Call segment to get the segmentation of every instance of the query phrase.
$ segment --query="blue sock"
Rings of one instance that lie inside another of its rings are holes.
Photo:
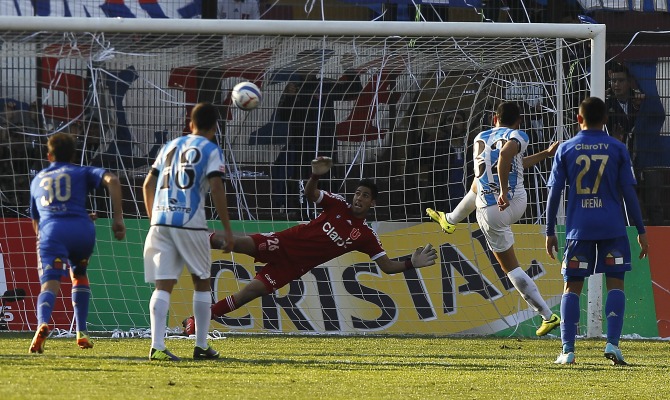
[[[89,308],[89,302],[91,294],[90,287],[88,283],[88,279],[78,279],[77,281],[73,281],[72,294],[72,302],[74,309],[76,321],[76,328],[78,332],[87,331],[87,319]]]
[[[37,321],[38,325],[44,323],[48,324],[51,320],[53,310],[56,296],[53,292],[49,291],[43,291],[38,295],[37,304]]]
[[[580,296],[574,293],[567,293],[562,295],[561,304],[561,335],[563,346],[563,353],[575,352],[575,339],[580,317]]]
[[[607,342],[612,344],[618,346],[623,326],[626,299],[625,294],[621,289],[613,289],[608,292],[605,307],[605,311],[607,323]]]

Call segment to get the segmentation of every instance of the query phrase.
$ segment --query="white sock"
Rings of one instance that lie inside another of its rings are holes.
[[[170,293],[162,290],[155,290],[152,294],[149,306],[150,310],[150,315],[152,347],[157,350],[165,350],[166,348],[165,344],[166,322],[170,300]]]
[[[195,332],[196,338],[195,345],[204,349],[208,348],[207,339],[208,331],[211,318],[211,307],[212,303],[211,292],[194,291],[193,296],[193,311],[195,322]]]
[[[551,319],[552,312],[542,297],[534,281],[528,276],[524,270],[518,267],[508,273],[507,275],[510,280],[522,297],[529,305],[532,308],[546,320]]]
[[[446,218],[449,223],[454,224],[459,223],[469,216],[476,208],[476,193],[471,190],[470,189],[467,193],[455,208],[455,209],[445,215]]]

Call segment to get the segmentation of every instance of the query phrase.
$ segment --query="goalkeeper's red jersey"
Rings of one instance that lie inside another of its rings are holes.
[[[306,224],[297,225],[281,232],[256,235],[255,239],[258,250],[256,258],[259,262],[275,264],[290,263],[292,267],[300,267],[304,272],[343,254],[353,251],[359,251],[368,255],[373,261],[386,254],[375,232],[367,225],[366,220],[354,217],[351,210],[351,206],[339,195],[327,192],[321,191],[317,204],[321,206],[323,211],[317,218]],[[259,240],[259,236],[263,236],[263,240]]]

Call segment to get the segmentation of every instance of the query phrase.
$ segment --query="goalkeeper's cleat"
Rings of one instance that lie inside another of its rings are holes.
[[[536,331],[536,336],[544,336],[559,326],[561,321],[557,314],[553,314],[549,320],[543,320],[541,325]]]
[[[557,364],[564,365],[571,364],[575,364],[575,356],[574,352],[570,352],[566,353],[561,353],[558,357],[554,363]]]
[[[447,221],[445,213],[441,211],[437,211],[427,207],[426,212],[431,219],[439,224],[444,232],[450,234],[454,232],[456,228],[456,226],[452,224]]]
[[[181,322],[184,329],[182,333],[189,336],[195,334],[195,323],[194,316],[190,316]]]
[[[154,348],[151,348],[150,353],[149,359],[153,361],[181,361],[181,359],[173,354],[168,350],[166,349],[162,350],[158,350]]]
[[[621,351],[618,347],[610,343],[607,343],[605,348],[604,355],[606,358],[612,361],[613,365],[629,365],[625,361]]]
[[[45,323],[41,323],[38,328],[31,343],[29,351],[31,353],[40,353],[40,354],[44,352],[44,344],[50,333],[49,326]]]
[[[205,349],[202,348],[198,346],[194,346],[193,358],[196,359],[217,359],[220,357],[220,353],[212,348],[213,347],[209,346]]]
[[[94,344],[87,333],[88,332],[82,331],[78,331],[77,334],[77,345],[82,349],[88,349],[93,348]]]

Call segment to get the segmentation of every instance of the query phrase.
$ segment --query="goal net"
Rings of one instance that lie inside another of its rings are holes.
[[[208,100],[220,108],[221,122],[216,138],[226,156],[229,212],[236,234],[278,231],[315,217],[320,210],[303,197],[311,158],[324,154],[336,160],[330,175],[320,181],[321,188],[342,194],[350,201],[360,177],[373,178],[381,192],[368,219],[391,259],[407,259],[416,247],[431,243],[440,255],[435,266],[385,276],[365,255],[353,252],[317,267],[297,281],[212,323],[218,331],[531,335],[540,321],[516,292],[487,247],[472,215],[448,236],[425,216],[426,207],[447,211],[455,207],[471,184],[472,138],[491,126],[494,107],[504,100],[518,101],[523,113],[522,129],[530,136],[529,153],[542,150],[552,142],[575,133],[576,106],[586,95],[604,93],[603,29],[599,26],[529,24],[271,21],[187,21],[2,18],[0,56],[0,154],[1,247],[0,289],[25,288],[26,298],[4,306],[10,330],[35,329],[35,304],[39,289],[35,243],[28,207],[30,179],[45,165],[45,142],[55,131],[76,134],[80,148],[76,163],[101,166],[119,175],[124,189],[124,215],[129,235],[119,243],[111,235],[108,200],[103,190],[91,194],[89,207],[96,215],[97,246],[88,269],[92,288],[89,330],[110,332],[149,328],[148,304],[153,287],[144,282],[142,252],[148,225],[140,188],[161,144],[188,132],[189,113],[195,103]],[[563,288],[559,265],[544,254],[544,213],[549,161],[527,170],[528,209],[515,228],[517,256],[550,305],[557,308]],[[223,299],[251,281],[259,267],[250,256],[212,251],[213,300]],[[191,312],[192,284],[185,272],[173,293],[168,326],[176,329]],[[245,79],[262,88],[262,105],[248,113],[230,105],[231,88]],[[68,284],[63,284],[54,315],[54,326],[70,331],[73,316]],[[207,204],[211,227],[221,229],[214,208]]]

